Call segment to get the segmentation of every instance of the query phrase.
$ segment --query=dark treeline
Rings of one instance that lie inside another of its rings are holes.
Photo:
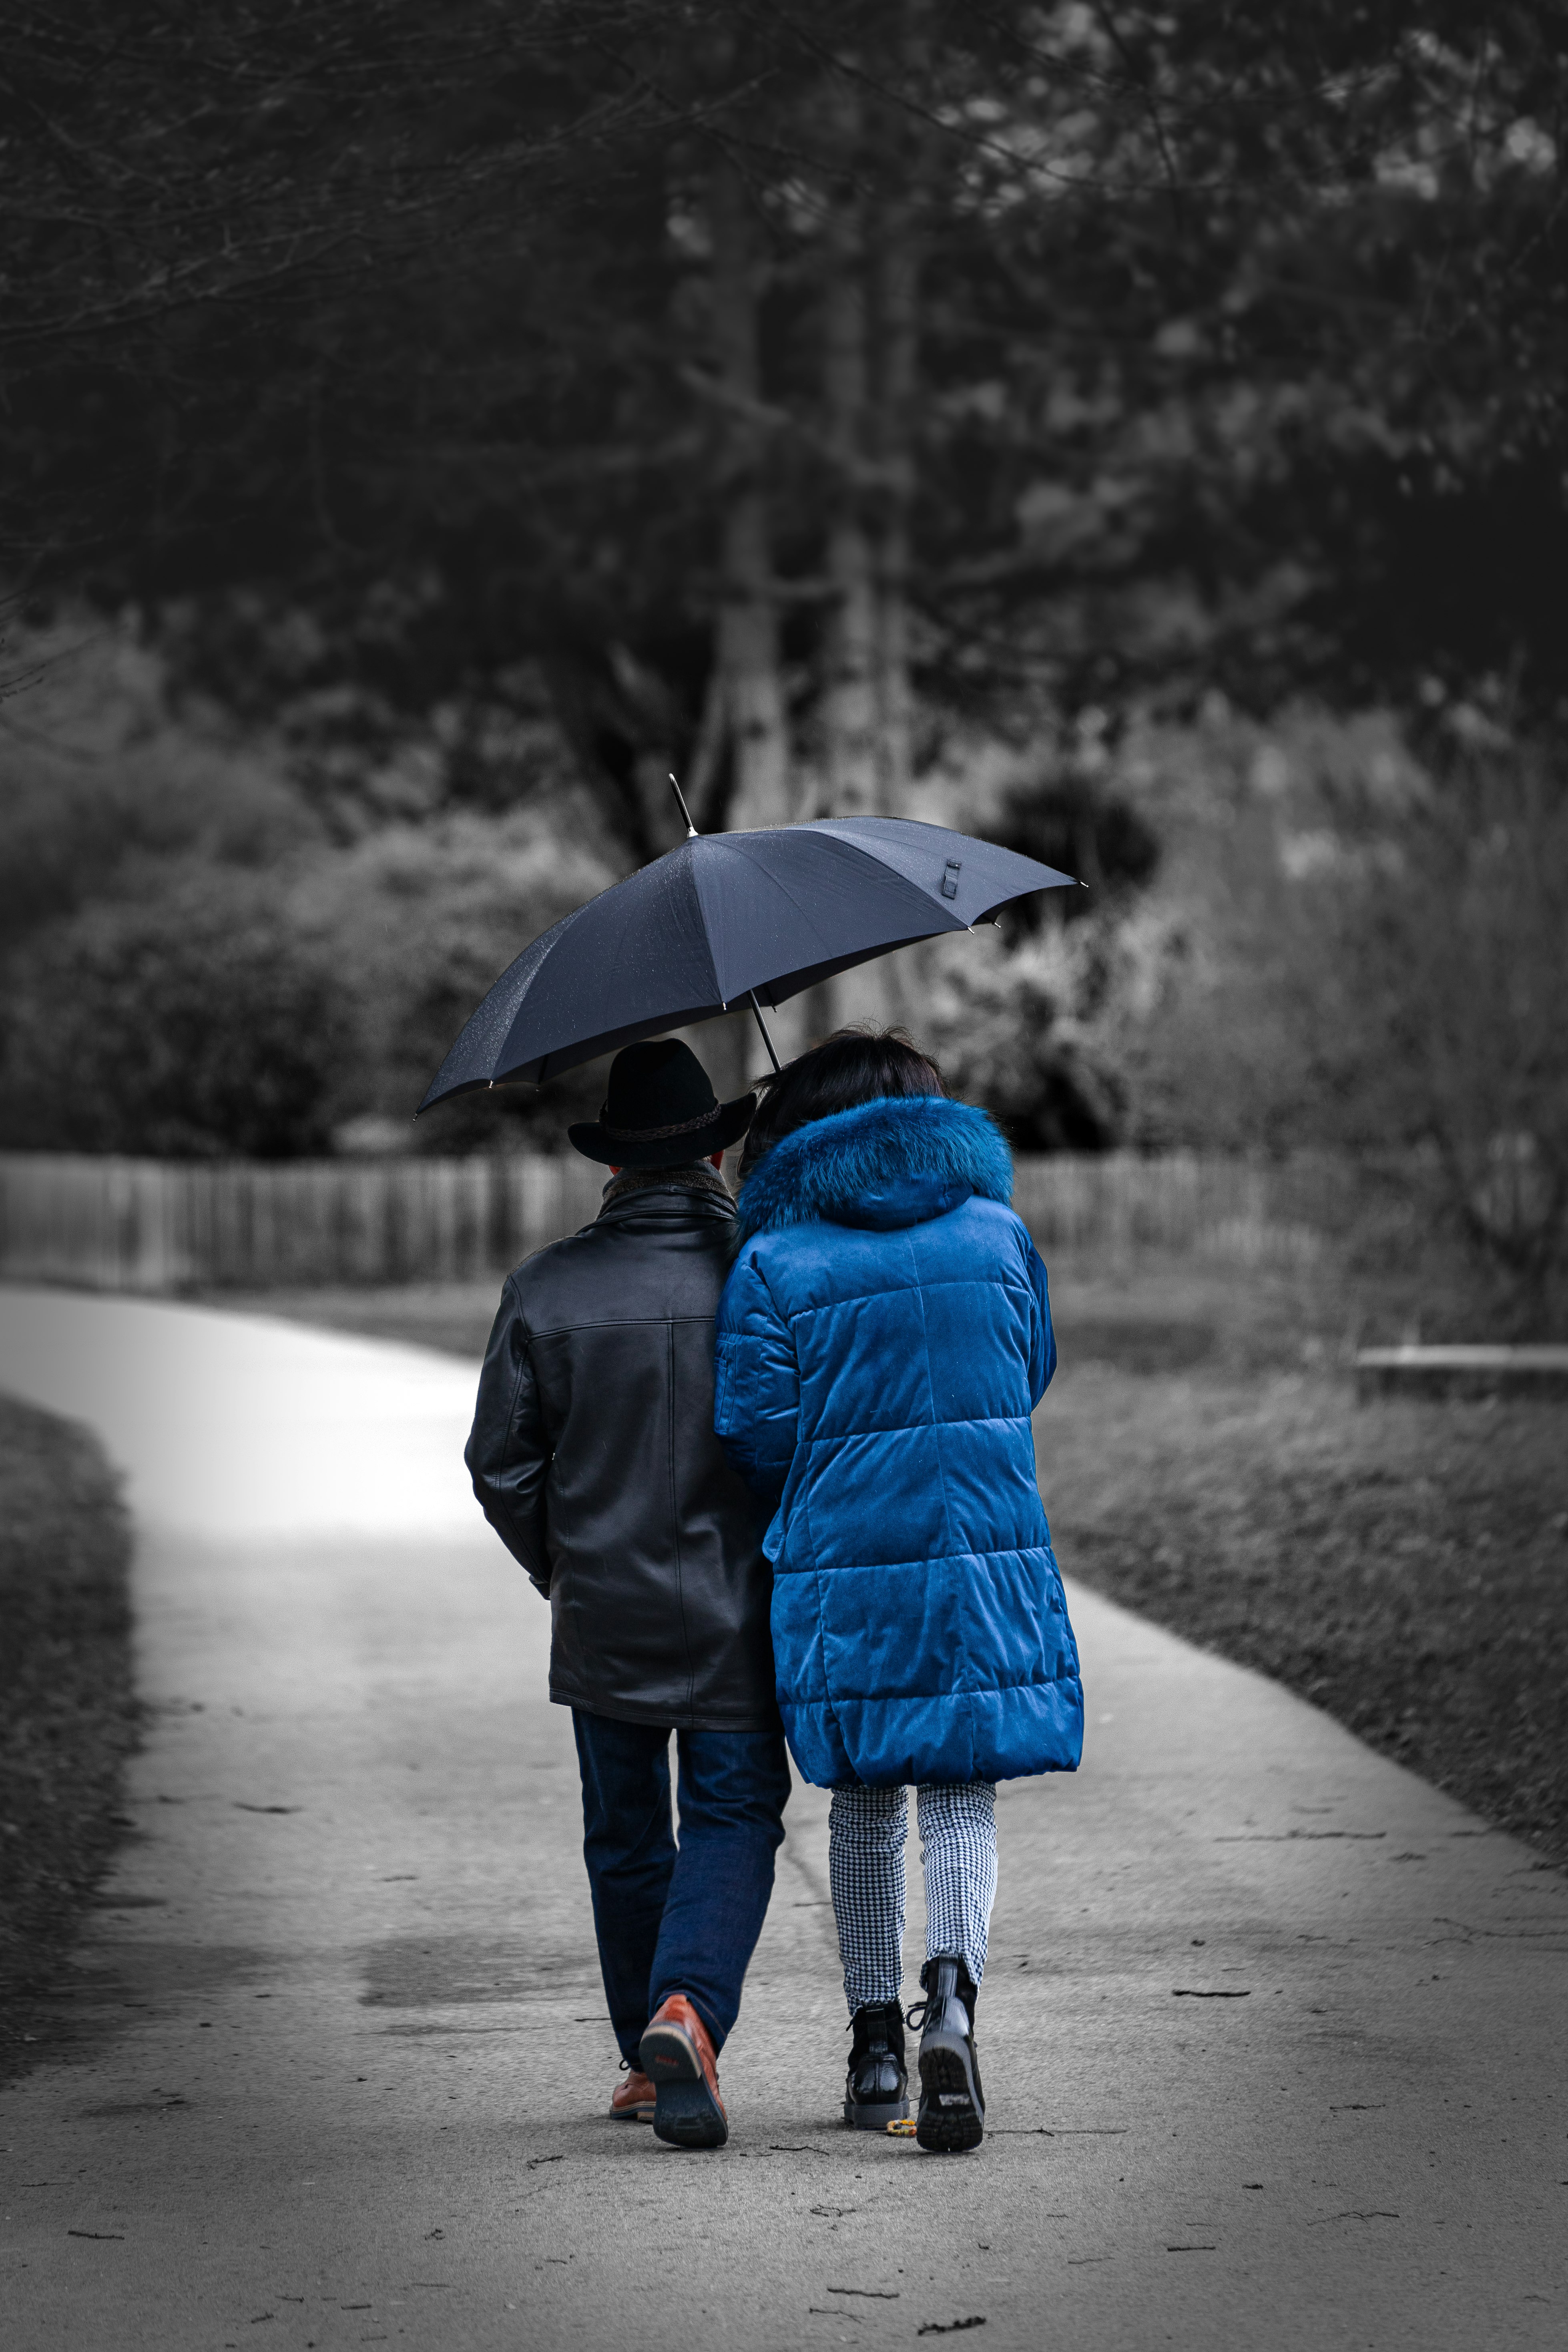
[[[261,729],[290,711],[295,761],[333,839],[355,841],[368,821],[349,740],[437,729],[445,806],[494,814],[553,786],[557,744],[591,795],[612,871],[673,838],[665,767],[682,767],[705,824],[905,804],[957,738],[1056,745],[994,821],[1086,876],[1088,907],[1149,882],[1161,826],[1118,779],[1119,745],[1222,709],[1261,727],[1286,707],[1392,711],[1435,774],[1526,740],[1549,765],[1563,719],[1560,617],[1568,586],[1563,18],[1545,6],[1300,0],[1293,6],[884,0],[774,6],[660,0],[209,0],[203,6],[4,1],[5,548],[26,614],[70,594],[138,618],[174,685]],[[1128,1087],[1084,1083],[1079,1129],[1037,1129],[1040,1139],[1110,1140]]]
[[[1046,687],[1068,704],[1154,693],[1177,708],[1207,683],[1256,708],[1306,682],[1351,698],[1501,675],[1532,713],[1555,709],[1564,562],[1565,242],[1559,167],[1565,28],[1547,8],[1409,5],[961,6],[915,0],[780,10],[650,0],[466,0],[436,13],[404,0],[163,8],[6,6],[8,540],[44,585],[74,579],[148,605],[201,591],[188,660],[228,696],[272,692],[265,652],[218,592],[239,586],[314,609],[325,631],[321,657],[415,699],[542,655],[555,703],[617,826],[641,855],[663,840],[665,805],[637,792],[639,751],[695,764],[710,815],[786,806],[791,706],[809,705],[818,789],[837,806],[896,804],[912,761],[910,676],[949,705]]]

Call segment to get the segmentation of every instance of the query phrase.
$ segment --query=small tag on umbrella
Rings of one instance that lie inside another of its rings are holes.
[[[962,860],[949,859],[946,863],[941,888],[942,895],[944,898],[952,899],[957,897],[958,877],[962,868]]]

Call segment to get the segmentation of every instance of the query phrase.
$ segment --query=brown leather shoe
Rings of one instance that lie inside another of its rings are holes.
[[[684,2147],[710,2147],[723,2145],[728,2136],[727,2115],[720,2096],[716,2057],[709,2031],[690,2001],[682,1994],[672,1994],[661,2005],[642,2036],[638,2057],[644,2073],[656,2087],[655,2135],[668,2144]]]
[[[638,2067],[633,2065],[613,2091],[609,2110],[613,2118],[651,2123],[654,2119],[656,2097],[655,2086]]]

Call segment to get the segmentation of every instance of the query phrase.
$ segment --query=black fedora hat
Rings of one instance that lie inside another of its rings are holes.
[[[702,1065],[690,1048],[678,1039],[667,1038],[634,1044],[616,1055],[610,1070],[606,1098],[598,1121],[573,1124],[567,1131],[571,1145],[592,1160],[620,1167],[663,1167],[704,1158],[729,1146],[744,1133],[757,1105],[754,1092],[721,1106]]]

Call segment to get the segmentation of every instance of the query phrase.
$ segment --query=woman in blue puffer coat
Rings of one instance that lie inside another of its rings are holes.
[[[1031,1419],[1056,1363],[1044,1265],[1010,1203],[1013,1173],[1006,1145],[987,1115],[948,1098],[935,1066],[899,1035],[839,1032],[766,1082],[742,1161],[737,1255],[719,1310],[715,1427],[732,1460],[773,1513],[763,1546],[774,1571],[772,1619],[777,1689],[792,1753],[806,1780],[831,1789],[830,1876],[853,2030],[845,2120],[878,2129],[907,2111],[900,1992],[907,1785],[916,1786],[929,1918],[918,2139],[935,2150],[974,2147],[984,2124],[973,2026],[996,1878],[994,1783],[1078,1766],[1083,1735],[1077,1652],[1037,1484]]]

